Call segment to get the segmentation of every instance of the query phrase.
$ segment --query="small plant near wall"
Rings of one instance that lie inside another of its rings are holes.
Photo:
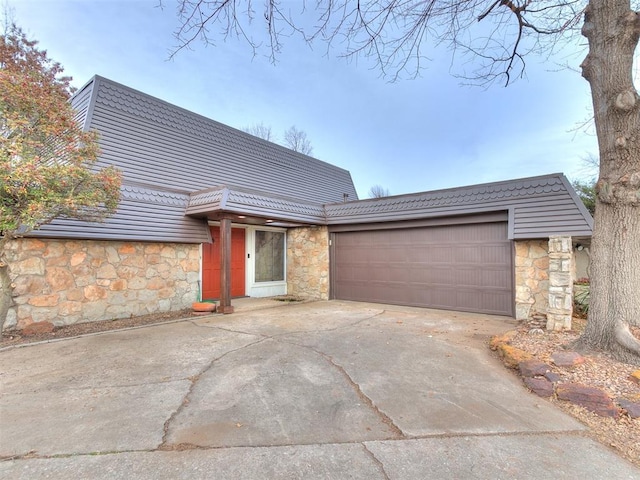
[[[589,312],[590,292],[590,283],[588,278],[580,278],[574,282],[574,315],[581,318],[586,318]]]

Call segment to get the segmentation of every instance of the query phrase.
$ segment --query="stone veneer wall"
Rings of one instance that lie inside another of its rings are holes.
[[[329,236],[327,227],[302,227],[289,229],[287,233],[287,290],[288,294],[306,298],[327,300],[329,295]]]
[[[515,241],[515,283],[516,319],[521,320],[526,319],[534,313],[546,314],[548,309],[549,275],[549,256],[547,240],[532,240],[528,241]]]
[[[200,265],[200,250],[197,244],[62,240],[25,238],[11,242],[7,251],[13,285],[14,305],[10,311],[4,328],[23,328],[33,322],[48,321],[58,326],[81,322],[105,320],[188,308],[196,300]]]

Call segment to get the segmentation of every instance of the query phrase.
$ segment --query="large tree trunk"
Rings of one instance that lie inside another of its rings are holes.
[[[596,208],[591,260],[591,294],[588,322],[584,333],[577,343],[577,347],[607,350],[620,360],[640,364],[640,341],[631,334],[630,325],[640,325],[640,100],[632,79],[634,53],[640,34],[640,16],[631,10],[629,0],[591,0],[585,12],[585,21],[582,32],[589,42],[589,52],[582,66],[583,76],[590,82],[600,157],[600,173],[596,188]]]

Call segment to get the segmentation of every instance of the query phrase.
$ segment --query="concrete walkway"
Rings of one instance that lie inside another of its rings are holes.
[[[273,479],[407,479],[640,478],[640,471],[585,435],[583,426],[529,392],[490,355],[485,345],[488,335],[510,329],[512,321],[501,317],[334,301],[283,305],[258,309],[245,308],[230,316],[219,315],[0,351],[0,457],[0,479]]]

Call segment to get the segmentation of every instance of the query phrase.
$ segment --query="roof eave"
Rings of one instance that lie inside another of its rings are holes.
[[[205,218],[216,220],[228,215],[235,216],[239,221],[244,217],[250,217],[254,219],[263,219],[266,225],[273,222],[282,222],[289,224],[322,225],[327,223],[321,205],[314,205],[282,197],[270,196],[260,192],[225,186],[220,186],[190,194],[189,204],[185,210],[185,215]]]

